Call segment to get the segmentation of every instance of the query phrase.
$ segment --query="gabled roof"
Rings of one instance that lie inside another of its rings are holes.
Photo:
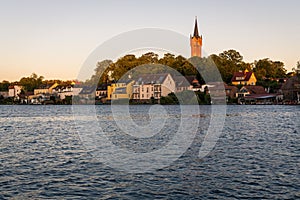
[[[189,81],[183,76],[174,76],[174,80],[176,84],[176,87],[187,87],[191,85]]]
[[[169,74],[167,73],[164,73],[160,74],[143,74],[137,77],[136,80],[137,84],[162,84]]]
[[[94,86],[83,86],[82,89],[79,94],[81,95],[90,94],[94,94],[95,92],[96,87]]]
[[[243,72],[235,72],[231,80],[231,82],[236,82],[245,81],[249,81],[251,76],[252,76],[253,72],[245,71]]]
[[[199,82],[196,78],[195,76],[174,76],[174,78],[173,78],[176,84],[176,87],[187,87],[192,85],[194,87],[198,87],[200,86]]]
[[[263,87],[262,86],[252,85],[245,85],[247,86],[243,86],[241,89],[241,91],[244,87],[250,94],[267,94],[267,93]]]
[[[300,78],[298,76],[294,76],[290,78],[283,84],[281,89],[284,90],[293,90],[297,89],[300,90]]]

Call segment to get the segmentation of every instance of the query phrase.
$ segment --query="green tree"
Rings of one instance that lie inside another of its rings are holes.
[[[10,82],[3,80],[0,84],[0,91],[8,91],[8,88],[10,84]]]
[[[29,77],[24,77],[20,79],[19,84],[23,86],[25,91],[28,92],[33,92],[33,90],[37,88],[41,85],[44,78],[43,76],[38,76],[38,75],[34,73]]]
[[[233,49],[222,52],[218,55],[213,54],[210,57],[214,62],[218,69],[222,77],[223,81],[227,83],[231,83],[232,75],[233,77],[234,72],[237,72],[241,70],[245,70],[246,69],[251,70],[251,64],[243,61],[243,57],[240,53],[235,50],[231,50]]]
[[[113,62],[110,60],[105,60],[98,62],[96,65],[94,76],[93,74],[90,79],[86,80],[85,83],[87,85],[95,85],[101,83],[107,83],[109,80],[110,75],[110,71],[114,70],[113,66],[112,68]]]
[[[299,76],[300,74],[300,61],[297,61],[297,66],[294,68],[292,68],[293,73]]]
[[[270,79],[275,78],[282,78],[286,77],[286,70],[284,67],[284,63],[279,61],[273,61],[268,58],[265,58],[254,62],[255,65],[254,70],[256,76],[258,80]]]
[[[232,63],[236,65],[243,64],[243,56],[238,52],[235,50],[232,49],[225,51],[219,54],[219,56],[223,61],[227,61]]]

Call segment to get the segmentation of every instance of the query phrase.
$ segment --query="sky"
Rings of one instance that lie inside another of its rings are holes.
[[[290,72],[300,58],[300,19],[298,15],[300,6],[300,1],[296,0],[205,0],[184,0],[180,1],[172,0],[151,0],[146,1],[136,0],[51,0],[0,0],[0,80],[16,81],[25,76],[29,76],[33,73],[43,76],[47,79],[56,79],[69,80],[76,79],[83,64],[90,54],[100,45],[115,36],[133,30],[145,28],[157,28],[171,30],[187,37],[193,33],[194,19],[197,15],[199,31],[203,36],[203,50],[207,55],[220,53],[229,49],[236,49],[243,57],[246,62],[267,58],[284,62],[286,69]],[[183,56],[189,58],[190,51]]]

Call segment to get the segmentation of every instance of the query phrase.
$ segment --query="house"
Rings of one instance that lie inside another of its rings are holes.
[[[73,89],[77,92],[79,91],[78,95],[75,95],[73,92],[72,104],[95,104],[95,93],[96,87],[94,86],[77,86],[75,85]],[[76,98],[73,97],[75,96]]]
[[[111,95],[111,100],[131,99],[132,99],[132,94],[133,94],[132,90],[133,88],[134,80],[126,80],[121,82],[115,83],[114,90]]]
[[[161,90],[161,88],[159,84],[149,83],[139,84],[137,81],[137,83],[133,85],[133,98],[135,101],[142,102],[147,102],[152,98],[158,99],[160,98],[160,95],[158,94]]]
[[[18,95],[20,100],[20,103],[23,104],[29,104],[30,103],[29,98],[30,100],[30,96],[34,95],[33,92],[25,92],[23,93],[22,93]]]
[[[290,78],[282,85],[281,89],[284,99],[285,102],[286,100],[286,103],[292,103],[292,104],[296,103],[300,103],[300,76],[298,75],[296,75]]]
[[[218,82],[208,82],[203,89],[203,90],[205,94],[209,94],[211,98],[211,104],[224,104],[226,103],[228,99],[225,92],[226,92],[225,87],[225,86],[224,82],[220,82],[222,81]]]
[[[231,80],[231,83],[234,85],[256,85],[257,80],[253,72],[251,72],[246,69],[247,70],[236,72],[235,72]]]
[[[81,97],[79,98],[90,99],[88,100],[94,99],[95,95],[95,88],[97,87],[93,86],[81,86],[83,87],[79,87],[77,88],[81,88],[79,94],[77,94]]]
[[[52,94],[54,94],[59,97],[59,99],[63,100],[68,96],[78,96],[80,93],[82,89],[81,87],[74,87],[74,84],[69,84],[71,85],[64,85],[66,86],[60,85],[54,88]]]
[[[173,77],[176,84],[176,91],[174,92],[181,92],[187,90],[191,90],[196,91],[200,90],[201,86],[199,83],[199,82],[196,77],[197,76],[175,76]]]
[[[136,81],[133,87],[133,99],[136,101],[147,101],[151,99],[152,98],[158,100],[163,96],[166,96],[171,93],[176,91],[176,84],[172,76],[168,73],[164,73],[162,74],[145,74],[141,75],[136,78]]]
[[[193,87],[187,79],[183,76],[174,76],[174,80],[176,85],[176,91],[174,92],[181,92],[187,90],[192,90],[193,88]]]
[[[134,82],[133,80],[119,80],[119,82],[114,82],[110,84],[104,84],[100,85],[96,91],[96,96],[97,98],[101,98],[105,97],[107,102],[108,101],[119,99],[131,99],[132,97],[132,89]],[[106,91],[105,89],[106,87]]]
[[[114,83],[109,84],[107,87],[107,98],[105,98],[109,101],[110,101],[112,97],[112,94],[115,90],[117,86],[118,88],[118,83],[112,82]],[[122,85],[121,83],[120,86]]]
[[[241,98],[242,98],[248,95],[248,96],[251,95],[263,94],[267,94],[267,93],[264,88],[265,87],[253,85],[246,85],[242,87],[237,93],[236,97]]]
[[[57,83],[52,84],[54,85],[43,85],[39,87],[41,88],[34,89],[34,95],[45,94],[51,94],[53,93],[53,89],[57,87],[59,84]]]
[[[246,85],[241,88],[237,94],[238,99],[238,103],[243,104],[272,104],[276,103],[277,95],[278,94],[275,94],[267,93],[265,89],[261,86],[251,85]]]
[[[226,97],[227,101],[230,99],[235,99],[236,97],[237,91],[238,93],[238,88],[236,86],[228,85],[225,83],[224,84]]]
[[[104,83],[100,85],[99,85],[96,90],[96,98],[99,99],[106,98],[107,96],[108,86],[111,86],[111,84],[108,84]]]
[[[22,86],[16,85],[12,85],[14,86],[9,86],[8,91],[8,97],[16,97],[16,99],[21,92],[22,88]]]
[[[27,96],[27,100],[26,103],[31,104],[38,104],[36,105],[44,104],[45,101],[50,101],[50,96],[49,94],[45,95],[47,94],[39,94],[35,95],[34,94]]]

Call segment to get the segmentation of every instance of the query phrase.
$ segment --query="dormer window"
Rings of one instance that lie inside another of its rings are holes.
[[[236,80],[244,80],[246,78],[244,77],[236,77]]]

